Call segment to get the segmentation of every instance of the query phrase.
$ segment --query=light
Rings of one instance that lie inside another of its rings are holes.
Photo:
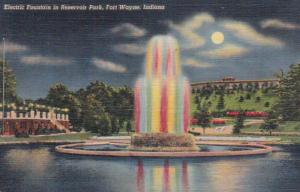
[[[224,34],[221,32],[215,32],[213,33],[212,33],[211,37],[211,41],[215,44],[222,44],[224,41]]]

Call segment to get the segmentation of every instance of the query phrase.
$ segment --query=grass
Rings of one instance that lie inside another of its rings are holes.
[[[282,144],[283,143],[296,144],[300,144],[300,136],[280,136]]]
[[[224,102],[225,106],[224,109],[229,110],[248,110],[261,111],[265,111],[269,110],[276,100],[277,99],[275,95],[272,91],[269,91],[269,93],[263,93],[262,90],[259,90],[255,93],[251,93],[251,99],[246,99],[247,92],[246,91],[238,93],[237,91],[232,94],[225,94],[224,98]],[[209,107],[209,111],[218,111],[217,106],[219,99],[220,96],[213,93],[206,101],[205,97],[201,97],[201,105],[202,105],[206,102],[211,102],[211,106]],[[191,114],[196,111],[195,96],[198,94],[192,94],[191,99]],[[240,96],[244,96],[244,100],[243,102],[239,102]],[[266,101],[270,103],[269,107],[265,107],[265,106]],[[256,97],[260,97],[260,101],[256,101]]]
[[[289,121],[279,124],[279,127],[275,130],[273,131],[284,132],[295,132],[300,131],[300,121]],[[260,125],[252,125],[248,126],[242,129],[242,132],[258,132],[262,131],[260,129]]]
[[[69,140],[67,141],[76,140],[86,140],[93,136],[97,135],[96,134],[90,133],[76,133],[72,134],[60,135],[56,135],[50,136],[52,135],[46,136],[35,137],[23,138],[17,138],[12,136],[10,137],[0,137],[0,142],[7,142],[24,141],[29,142],[48,141],[62,141]],[[296,144],[300,144],[300,136],[276,136],[276,137],[281,139],[280,143]],[[233,135],[222,135],[222,137],[227,136],[235,136]],[[244,137],[244,136],[245,135],[239,135],[237,136]],[[247,129],[248,128],[244,128],[243,131]],[[268,136],[263,136],[266,137],[270,137]],[[297,123],[300,124],[300,122]],[[289,123],[288,123],[289,125],[291,124]],[[249,137],[247,136],[245,136],[245,137]]]
[[[36,136],[31,136],[27,138],[17,138],[13,136],[5,137],[0,137],[0,142],[7,142],[24,141],[32,142],[43,141],[55,141],[74,140],[85,140],[90,138],[91,137],[96,135],[97,134],[89,133],[73,133],[71,134],[58,135],[54,135]]]

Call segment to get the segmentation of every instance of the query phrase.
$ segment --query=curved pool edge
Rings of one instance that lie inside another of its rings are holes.
[[[5,142],[7,141],[0,142],[0,146],[15,145],[23,145],[40,144],[50,144],[48,145],[52,144],[55,145],[59,144],[63,145],[61,144],[72,144],[77,143],[75,144],[84,143],[88,141],[86,140],[47,140],[43,141],[44,140],[40,141],[9,141]]]
[[[63,145],[59,145],[55,147],[55,151],[61,153],[65,154],[78,155],[97,156],[106,157],[164,157],[177,158],[200,157],[215,157],[238,156],[243,156],[258,155],[267,154],[272,152],[272,147],[266,145],[255,143],[245,143],[247,144],[239,143],[234,144],[230,143],[225,143],[213,144],[216,145],[231,146],[250,147],[257,148],[252,150],[230,151],[220,151],[204,152],[198,151],[200,152],[155,152],[133,151],[97,151],[78,149],[71,148],[71,147],[90,146],[97,145],[112,144],[112,142],[108,142],[102,141],[104,142],[82,143],[80,143]],[[207,143],[207,145],[212,145],[211,143]],[[202,141],[201,144],[205,144]]]

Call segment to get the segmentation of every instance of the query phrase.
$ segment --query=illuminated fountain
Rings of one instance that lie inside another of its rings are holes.
[[[177,147],[184,147],[184,150],[198,150],[194,143],[193,136],[187,135],[189,124],[189,111],[190,89],[189,82],[181,73],[181,69],[179,55],[179,46],[176,40],[170,36],[154,36],[149,42],[147,48],[145,67],[145,75],[138,80],[135,87],[135,131],[137,135],[133,136],[132,141],[132,149],[137,149],[142,147],[143,150],[150,148],[152,152],[155,146],[157,148],[168,147],[168,150],[181,150]],[[166,148],[162,150],[166,151]]]
[[[136,84],[135,91],[135,127],[136,133],[167,133],[182,134],[188,132],[189,120],[189,108],[190,88],[188,80],[181,74],[181,68],[179,58],[179,46],[177,42],[173,37],[167,36],[157,36],[152,38],[148,44],[145,67],[145,76],[139,79]]]
[[[253,155],[270,153],[273,148],[255,143],[221,143],[217,141],[212,144],[201,141],[196,141],[192,135],[188,134],[189,122],[189,110],[190,88],[188,80],[182,75],[179,56],[179,46],[176,40],[170,36],[155,36],[148,42],[145,63],[145,74],[137,80],[135,88],[135,134],[130,139],[121,139],[120,137],[107,139],[102,138],[98,141],[92,140],[91,142],[63,145],[56,147],[56,151],[63,153],[85,155],[124,157],[196,157]]]

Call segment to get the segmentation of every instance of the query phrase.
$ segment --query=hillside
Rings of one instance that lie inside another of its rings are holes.
[[[216,111],[239,110],[263,111],[266,111],[271,108],[274,104],[277,98],[275,94],[272,90],[270,90],[266,93],[261,90],[259,90],[254,93],[252,92],[242,91],[244,92],[233,91],[233,93],[225,93],[224,96],[224,108],[220,110],[220,109],[217,108],[218,103],[220,99],[220,95],[214,92],[209,96],[202,96],[201,97],[199,93],[194,93],[192,94],[191,103],[191,112],[193,113],[196,109],[197,104],[196,103],[197,101],[196,97],[198,97],[200,102],[201,106],[205,105],[209,107],[209,111],[213,112]],[[240,98],[243,97],[243,99]]]

